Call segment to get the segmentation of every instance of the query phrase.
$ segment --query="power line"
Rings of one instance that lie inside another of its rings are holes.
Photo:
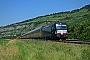
[[[64,10],[70,7],[79,1],[80,0],[77,0],[75,1],[67,7],[62,10]]]
[[[56,0],[54,0],[52,4],[50,6],[46,11],[46,14],[51,7],[52,7]]]

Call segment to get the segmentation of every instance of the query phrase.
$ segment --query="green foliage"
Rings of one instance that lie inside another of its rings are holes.
[[[0,45],[6,45],[6,44],[9,40],[4,39],[0,39]]]

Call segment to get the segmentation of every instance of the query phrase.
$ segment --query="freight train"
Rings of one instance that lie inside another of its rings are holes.
[[[54,22],[53,24],[45,26],[41,26],[37,28],[26,33],[20,36],[21,39],[60,39],[58,40],[62,39],[60,40],[66,40],[67,37],[68,39],[68,28],[66,23],[64,22]]]

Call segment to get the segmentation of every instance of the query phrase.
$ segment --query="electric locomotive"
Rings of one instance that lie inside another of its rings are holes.
[[[64,22],[54,22],[56,23],[52,24],[52,29],[51,27],[53,37],[58,39],[65,40],[67,37],[68,39],[68,28],[66,23]]]
[[[64,22],[54,22],[53,24],[45,26],[41,26],[35,29],[28,32],[24,34],[19,38],[24,39],[28,39],[26,38],[35,39],[41,38],[44,39],[57,39],[66,40],[64,39],[68,38],[68,31],[67,24]]]

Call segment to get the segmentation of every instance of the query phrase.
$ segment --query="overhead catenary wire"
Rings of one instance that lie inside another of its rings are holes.
[[[67,5],[70,1],[71,0],[67,1],[69,0],[65,1],[65,4],[64,2],[61,6],[60,4],[61,8],[59,8],[56,10],[62,9],[65,5],[66,3]]]
[[[73,3],[63,9],[62,11],[63,11],[68,8],[77,3],[79,0],[75,0],[77,1],[71,2]],[[57,0],[54,0],[47,10],[46,9],[46,13],[47,13],[56,1]],[[70,2],[70,0],[68,1],[67,2],[63,4],[61,8],[63,8],[65,5],[66,4]],[[58,8],[57,10],[59,10]]]
[[[46,9],[46,13],[45,11],[46,14],[53,5],[56,1],[57,0],[54,0],[47,10]]]
[[[77,3],[79,0],[74,1],[72,4],[71,4],[63,9],[63,11],[68,8]],[[67,3],[68,3],[68,2],[67,1]],[[65,6],[65,5],[64,4],[64,6]],[[63,7],[63,6],[62,5],[62,7]]]

